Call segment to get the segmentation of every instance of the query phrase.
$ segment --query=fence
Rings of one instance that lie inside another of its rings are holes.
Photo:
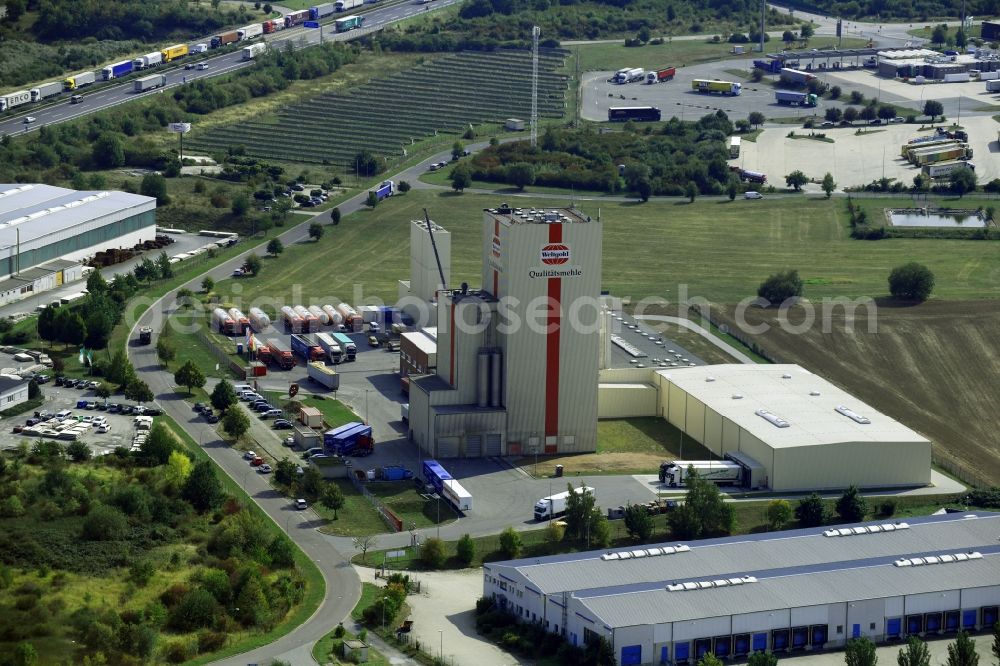
[[[710,308],[706,308],[704,313],[698,304],[689,306],[689,310],[693,312],[707,320],[721,332],[733,338],[738,341],[755,354],[763,358],[772,363],[780,363],[781,361],[777,359],[765,349],[759,345],[757,341],[745,335],[740,331],[732,330],[727,323],[718,320],[712,313]]]
[[[196,333],[198,338],[218,360],[221,367],[227,367],[234,375],[240,379],[246,379],[246,368],[231,358],[231,356],[217,346],[214,342],[204,331],[199,329]]]
[[[361,480],[354,474],[347,474],[352,483],[365,499],[374,506],[387,525],[396,532],[401,532],[403,529],[403,521],[398,517],[387,507],[382,503],[380,499],[369,491]]]

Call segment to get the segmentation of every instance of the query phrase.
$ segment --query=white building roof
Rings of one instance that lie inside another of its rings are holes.
[[[427,329],[413,332],[405,332],[400,336],[411,343],[422,352],[428,355],[436,354],[437,350],[436,333],[436,329],[432,329],[436,335],[432,336],[427,334]]]
[[[41,184],[0,184],[0,246],[11,245],[17,242],[18,231],[22,243],[110,215],[134,209],[136,213],[155,209],[155,198],[118,191],[81,191]]]
[[[667,380],[773,448],[788,448],[823,445],[847,442],[928,443],[926,438],[822,378],[795,364],[722,364],[656,371]]]

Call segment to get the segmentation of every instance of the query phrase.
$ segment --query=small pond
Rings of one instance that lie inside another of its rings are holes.
[[[985,217],[976,210],[946,209],[899,209],[887,211],[892,226],[898,227],[966,228],[982,228],[986,226]]]

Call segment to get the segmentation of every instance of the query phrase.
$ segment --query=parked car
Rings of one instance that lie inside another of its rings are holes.
[[[212,413],[212,414],[206,417],[207,422],[211,424],[214,424],[219,422],[220,418],[217,414]]]
[[[276,418],[282,416],[283,414],[282,410],[278,409],[270,409],[262,412],[260,415],[261,418]]]
[[[144,413],[145,415],[152,416],[159,416],[163,414],[163,412],[160,408],[152,407],[146,407]]]
[[[895,116],[888,121],[891,123],[901,123],[905,122],[905,118],[904,118],[900,116]]]
[[[196,402],[193,407],[194,412],[202,412],[205,407],[205,404],[200,402]]]
[[[104,423],[98,427],[97,432],[101,434],[109,432],[111,428],[110,424]]]
[[[300,510],[304,510],[308,508],[308,504],[306,500],[302,498],[298,498],[295,502],[296,509]]]
[[[87,382],[87,388],[92,390],[96,390],[100,385],[100,383],[96,381],[91,381]]]
[[[763,195],[761,193],[754,191],[748,191],[744,193],[744,198],[748,200],[752,200],[763,199]]]
[[[295,183],[291,188],[293,190],[297,192],[301,192],[305,190],[305,186],[299,183]]]
[[[307,459],[314,455],[321,454],[325,450],[321,447],[313,447],[308,449],[303,453],[302,458]]]
[[[272,467],[268,464],[263,464],[258,467],[258,472],[262,474],[267,474],[273,472]]]
[[[286,419],[277,418],[272,426],[276,429],[291,429],[294,425]]]
[[[287,447],[291,447],[295,445],[295,441],[293,436],[287,436],[283,441],[283,445]],[[278,421],[276,421],[277,425]]]
[[[244,453],[243,458],[246,460],[251,460],[258,456],[257,455],[254,451],[250,450],[249,450]]]

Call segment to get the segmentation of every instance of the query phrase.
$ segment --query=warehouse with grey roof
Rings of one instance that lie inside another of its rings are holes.
[[[619,665],[694,663],[710,651],[720,658],[743,658],[757,649],[784,652],[840,648],[848,639],[865,636],[877,642],[903,640],[910,635],[923,636],[990,629],[998,620],[1000,601],[1000,513],[974,512],[732,537],[484,564],[484,594],[525,622],[536,622],[577,646],[601,636],[612,643]]]

